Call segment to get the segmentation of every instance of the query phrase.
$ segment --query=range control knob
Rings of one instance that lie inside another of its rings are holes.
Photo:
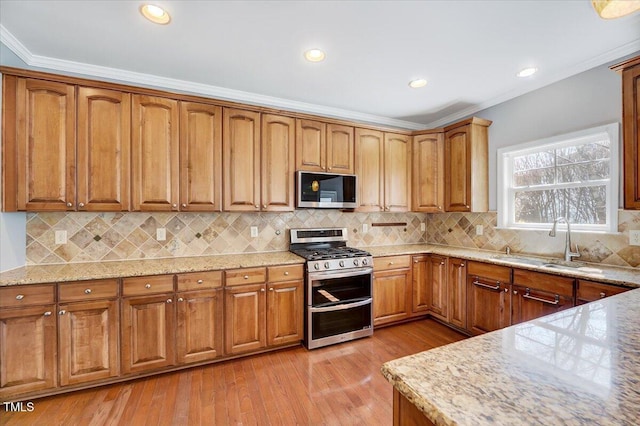
[[[319,270],[320,268],[320,267],[319,263],[315,263],[314,265],[314,269]]]
[[[359,261],[358,259],[354,259],[353,262],[354,265],[357,266],[359,265]]]
[[[345,265],[344,261],[341,260],[339,263],[340,268],[341,267],[344,267]]]
[[[330,268],[330,264],[329,262],[325,262],[324,265],[325,269],[329,269]]]
[[[368,264],[368,260],[366,258],[362,260],[362,265],[366,265]]]

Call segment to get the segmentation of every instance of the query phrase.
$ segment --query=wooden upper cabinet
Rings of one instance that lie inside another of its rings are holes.
[[[356,162],[355,173],[358,177],[358,201],[359,205],[357,210],[362,212],[381,211],[384,209],[384,133],[379,131],[357,128],[355,130],[355,156]]]
[[[316,172],[325,172],[326,157],[326,123],[311,120],[297,119],[296,122],[296,170],[302,170]]]
[[[110,90],[81,87],[78,90],[78,103],[77,178],[77,209],[87,211],[125,211],[129,210],[130,192],[130,146],[131,124],[131,94]]]
[[[389,133],[385,133],[384,148],[384,171],[385,211],[404,212],[410,210],[411,188],[411,136]]]
[[[191,102],[180,102],[180,209],[184,211],[220,211],[222,207],[221,199],[222,187],[222,108],[217,106]]]
[[[640,209],[640,56],[639,56],[612,67],[614,70],[622,73],[623,120],[623,124],[624,192],[624,209]]]
[[[170,211],[178,209],[179,173],[179,117],[178,102],[172,99],[142,95],[133,95],[132,107],[132,206],[134,211]]]
[[[354,174],[354,128],[350,126],[331,124],[310,120],[296,119],[296,170],[350,174]]]
[[[260,113],[246,110],[224,108],[223,141],[223,166],[224,174],[223,209],[229,211],[260,211],[260,184],[261,180],[260,171]]]
[[[17,78],[11,80],[15,85],[9,83],[5,85],[6,95],[5,122],[10,128],[15,125],[15,135],[9,129],[5,129],[5,145],[11,145],[15,136],[15,146],[4,151],[6,166],[10,161],[15,147],[16,163],[15,168],[17,173],[15,188],[17,196],[16,203],[5,203],[5,210],[50,211],[75,210],[76,180],[76,101],[75,86],[66,84],[32,79]],[[10,191],[13,185],[9,182],[4,191]],[[10,103],[15,95],[15,112]],[[5,169],[5,176],[9,176],[10,169]],[[9,204],[16,206],[13,210]],[[9,193],[4,197],[12,197]]]
[[[354,174],[354,128],[350,126],[332,124],[328,124],[327,129],[326,143],[327,147],[326,157],[327,159],[326,170],[331,173]]]
[[[413,136],[413,150],[412,155],[413,161],[413,165],[412,176],[413,174],[412,191],[413,195],[412,206],[412,211],[435,213],[444,211],[444,135],[440,132],[425,134]]]
[[[488,211],[488,127],[492,121],[476,118],[472,118],[445,128],[445,210],[454,212],[483,212]]]
[[[262,118],[261,145],[261,210],[266,211],[293,211],[295,204],[294,192],[295,188],[295,138],[296,124],[294,118],[279,115],[265,114]]]

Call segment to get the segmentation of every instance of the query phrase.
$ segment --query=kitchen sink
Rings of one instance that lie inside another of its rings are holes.
[[[549,263],[548,261],[543,259],[538,259],[526,257],[509,255],[496,255],[492,258],[508,262],[520,264],[524,264],[538,266],[542,266]]]

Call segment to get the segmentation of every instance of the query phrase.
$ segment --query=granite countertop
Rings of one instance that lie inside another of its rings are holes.
[[[287,251],[218,255],[193,257],[81,263],[27,266],[0,273],[0,287],[12,285],[74,281],[109,278],[165,274],[264,266],[283,264],[303,264],[304,259]],[[433,253],[451,257],[455,257],[538,271],[611,283],[631,287],[640,287],[640,271],[636,268],[627,268],[595,264],[572,262],[572,266],[580,264],[581,268],[553,269],[541,265],[552,262],[563,264],[558,259],[527,257],[517,255],[509,256],[496,252],[428,244],[405,244],[392,246],[359,247],[376,257],[394,255]]]
[[[382,374],[403,395],[416,406],[436,425],[479,425],[512,424],[540,425],[561,424],[572,425],[585,424],[638,425],[640,410],[640,288],[631,291],[480,336],[388,362],[382,366]]]
[[[84,280],[166,274],[181,273],[251,267],[258,267],[285,264],[304,264],[304,259],[287,251],[285,252],[273,252],[192,257],[154,259],[130,261],[99,262],[33,266],[28,266],[0,273],[0,286],[41,283],[76,281]]]

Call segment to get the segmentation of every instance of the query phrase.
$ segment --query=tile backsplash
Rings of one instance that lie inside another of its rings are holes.
[[[513,253],[529,254],[550,257],[563,258],[565,239],[565,232],[559,232],[555,238],[548,235],[549,231],[510,230],[496,228],[497,220],[496,211],[486,213],[457,213],[429,214],[427,221],[427,242],[431,243],[504,252],[508,245]],[[619,210],[618,216],[619,222],[617,234],[607,234],[572,232],[572,243],[579,245],[581,254],[580,261],[601,263],[619,266],[640,267],[640,246],[629,246],[629,229],[640,230],[640,212]],[[476,225],[483,225],[483,235],[476,235]]]
[[[28,265],[33,265],[178,257],[289,250],[289,228],[338,227],[347,227],[349,231],[349,245],[359,247],[425,242],[425,233],[420,231],[420,223],[426,221],[427,215],[418,213],[352,213],[335,210],[297,210],[293,212],[279,213],[85,213],[80,212],[28,213],[26,227],[27,239],[26,256]],[[67,230],[68,243],[63,245],[55,244],[55,230]],[[166,228],[166,241],[157,241],[156,228]],[[249,231],[252,226],[258,227],[258,237],[252,238]],[[371,227],[372,223],[386,223],[391,225]],[[368,232],[362,233],[362,224],[368,224]]]

